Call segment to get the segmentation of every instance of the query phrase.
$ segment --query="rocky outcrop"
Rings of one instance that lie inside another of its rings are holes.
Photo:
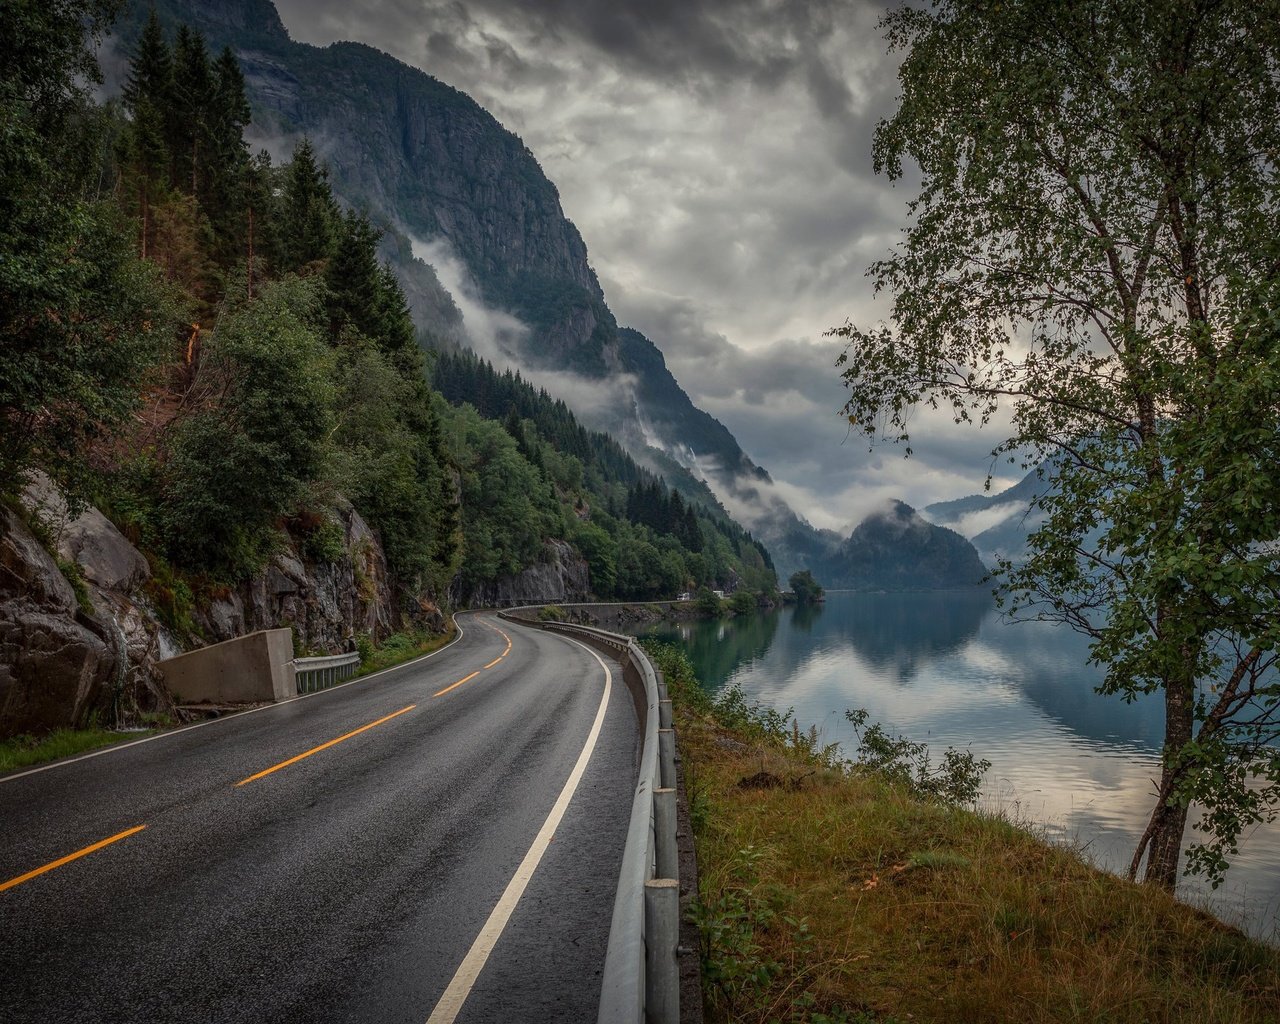
[[[581,602],[589,598],[589,568],[585,560],[566,542],[558,540],[547,541],[543,561],[514,575],[501,578],[472,595],[472,604],[502,607],[527,604]]]
[[[110,709],[112,696],[120,688],[122,661],[104,622],[82,610],[76,592],[27,524],[14,511],[0,508],[0,736],[45,732],[58,727],[84,725],[95,713],[102,715]]]
[[[368,633],[381,640],[403,624],[379,538],[351,506],[341,501],[331,513],[343,532],[340,552],[332,559],[306,558],[297,541],[290,540],[259,575],[239,586],[199,595],[188,619],[174,613],[171,586],[153,577],[146,559],[100,510],[90,507],[73,516],[56,487],[38,473],[24,492],[24,505],[41,536],[17,512],[1,508],[0,531],[0,737],[89,724],[121,725],[145,712],[174,712],[157,663],[185,650],[263,629],[293,627],[297,649],[311,653],[337,653],[355,633]],[[437,606],[424,598],[407,609],[417,625],[441,629],[445,620]]]
[[[100,511],[90,506],[73,518],[63,497],[47,476],[37,471],[23,493],[24,506],[51,532],[59,557],[78,564],[85,579],[100,588],[130,593],[151,575],[147,560]]]
[[[374,532],[348,503],[333,510],[343,528],[343,554],[334,561],[307,562],[295,543],[290,543],[264,571],[238,588],[216,598],[195,617],[211,641],[222,641],[257,630],[288,626],[294,629],[296,649],[312,653],[336,653],[344,649],[347,639],[357,633],[369,633],[377,639],[385,638],[401,624],[382,547]]]

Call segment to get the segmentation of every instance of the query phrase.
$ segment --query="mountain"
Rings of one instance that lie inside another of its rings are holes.
[[[993,495],[973,495],[950,501],[931,504],[923,510],[926,518],[936,525],[949,528],[970,539],[984,561],[992,565],[1001,558],[1008,558],[1016,562],[1025,557],[1027,537],[1039,527],[1044,520],[1043,514],[1035,505],[1035,499],[1052,485],[1046,465],[1032,470],[1014,486]]]
[[[908,504],[894,500],[886,508],[865,518],[825,562],[823,581],[827,587],[861,590],[932,590],[978,586],[989,573],[973,544],[954,531],[928,522]]]
[[[349,205],[365,208],[387,234],[383,252],[398,271],[423,338],[435,346],[468,346],[498,363],[506,361],[538,380],[539,373],[559,379],[565,398],[591,427],[614,434],[636,457],[686,491],[690,480],[708,484],[781,554],[780,570],[791,571],[830,543],[781,501],[763,496],[771,477],[750,459],[724,424],[695,406],[668,369],[660,348],[640,332],[620,326],[606,303],[580,234],[564,214],[557,191],[524,143],[467,95],[367,45],[345,42],[320,47],[294,42],[268,0],[135,0],[117,25],[116,68],[107,67],[108,80],[123,78],[122,65],[153,6],[166,29],[184,22],[202,31],[213,51],[230,45],[241,62],[254,115],[253,133],[282,158],[306,135],[328,165],[335,194]],[[449,259],[461,265],[474,302],[505,319],[505,329],[489,332],[484,323],[464,322],[464,296],[441,283]]]

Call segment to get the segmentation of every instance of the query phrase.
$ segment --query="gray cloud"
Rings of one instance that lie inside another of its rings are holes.
[[[377,46],[471,94],[527,143],[560,191],[566,212],[582,233],[618,320],[651,336],[694,401],[728,426],[754,459],[771,471],[779,492],[817,525],[841,527],[889,496],[918,505],[979,490],[989,467],[990,433],[956,429],[946,417],[920,413],[910,462],[890,447],[869,453],[839,414],[845,396],[834,362],[840,348],[822,334],[848,317],[865,324],[887,316],[887,303],[874,298],[863,271],[898,241],[912,182],[895,187],[872,173],[871,144],[875,123],[893,110],[897,66],[875,27],[884,5],[863,0],[471,0],[381,0],[356,6],[342,0],[279,0],[280,13],[294,38],[317,44],[351,38]],[[1008,469],[998,479],[1011,482],[1021,474]]]

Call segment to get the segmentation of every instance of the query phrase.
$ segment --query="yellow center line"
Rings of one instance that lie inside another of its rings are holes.
[[[438,691],[431,696],[435,697],[439,697],[462,685],[479,675],[479,669],[477,671]]]
[[[497,632],[508,642],[502,654],[479,670],[434,693],[432,697],[439,697],[466,683],[477,676],[479,672],[493,667],[509,654],[512,648],[512,640],[505,632],[486,622],[485,625]]]
[[[139,832],[146,828],[145,824],[131,828],[21,875],[0,884],[0,893],[103,848]]]
[[[386,722],[405,713],[414,709],[417,704],[412,704],[393,713],[279,763],[240,781],[235,785],[239,787],[264,777]]]

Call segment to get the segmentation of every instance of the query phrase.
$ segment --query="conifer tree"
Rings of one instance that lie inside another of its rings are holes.
[[[121,140],[121,159],[127,184],[126,201],[136,201],[139,220],[139,255],[148,258],[154,236],[151,208],[158,194],[165,187],[170,159],[166,138],[165,111],[171,95],[173,70],[172,56],[154,10],[152,10],[132,59],[123,94],[125,108],[130,117],[130,123]]]
[[[370,339],[379,340],[381,304],[382,270],[377,261],[376,249],[380,234],[371,224],[365,214],[349,210],[336,224],[336,241],[324,275],[328,289],[327,303],[331,332],[335,339],[349,326]]]
[[[333,247],[334,227],[338,214],[328,182],[328,171],[317,162],[314,150],[309,140],[304,138],[294,151],[292,160],[286,168],[281,212],[281,230],[284,262],[280,269],[284,271],[299,271],[312,262],[328,258]]]
[[[214,88],[214,76],[203,37],[184,24],[178,29],[173,58],[173,85],[169,106],[168,143],[173,162],[172,179],[175,186],[193,197],[198,195],[205,170],[203,162],[209,158],[211,105]]]
[[[244,132],[251,118],[251,110],[246,96],[244,78],[238,63],[230,49],[226,47],[213,65],[212,92],[207,105],[208,151],[205,158],[206,171],[199,198],[213,228],[215,247],[222,263],[229,263],[239,256],[248,228],[247,218],[250,163]]]

